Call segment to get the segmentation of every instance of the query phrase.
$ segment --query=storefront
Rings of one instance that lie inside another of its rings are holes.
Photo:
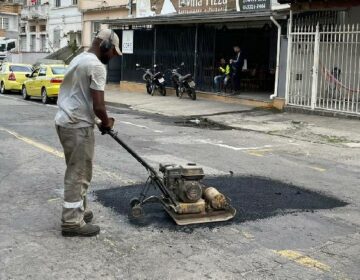
[[[247,1],[236,2],[223,0],[217,1],[166,1],[162,3],[159,1],[151,3],[151,7],[162,7],[159,14],[155,11],[151,14],[144,9],[136,12],[138,17],[134,18],[114,20],[106,20],[102,22],[111,26],[122,37],[123,30],[133,30],[133,53],[123,55],[121,69],[121,81],[141,82],[142,74],[135,68],[136,62],[149,68],[154,64],[160,65],[163,71],[185,63],[184,72],[193,74],[197,83],[198,90],[207,91],[213,91],[213,81],[220,58],[224,58],[228,61],[235,56],[232,47],[238,45],[247,62],[243,71],[241,87],[241,92],[260,92],[273,93],[276,67],[278,29],[269,18],[274,15],[286,33],[286,11],[282,14],[271,11],[269,1],[265,0],[251,1],[251,6],[246,5]],[[166,11],[172,11],[176,10],[168,15]],[[138,1],[138,6],[142,3]]]

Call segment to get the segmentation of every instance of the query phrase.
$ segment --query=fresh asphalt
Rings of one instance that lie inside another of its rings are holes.
[[[77,238],[65,239],[60,235],[60,216],[64,162],[54,127],[55,105],[43,106],[40,101],[23,101],[19,95],[9,94],[0,98],[0,279],[357,279],[360,274],[359,263],[360,237],[359,150],[332,146],[248,131],[240,131],[196,122],[198,117],[171,117],[136,111],[121,105],[109,107],[109,113],[115,117],[118,135],[156,168],[159,163],[181,163],[194,162],[204,167],[207,176],[206,183],[216,186],[229,196],[238,212],[235,219],[226,223],[181,227],[175,225],[158,205],[145,206],[146,218],[140,222],[127,219],[128,199],[138,193],[148,174],[145,170],[111,138],[96,132],[96,155],[93,180],[90,193],[91,205],[95,213],[95,222],[101,226],[102,232],[99,237],[86,239]]]

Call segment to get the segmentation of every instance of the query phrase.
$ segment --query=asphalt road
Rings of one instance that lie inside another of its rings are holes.
[[[150,205],[145,208],[147,215],[144,222],[137,223],[127,218],[128,198],[137,194],[147,177],[147,171],[108,136],[96,135],[96,157],[90,198],[96,224],[101,226],[101,235],[93,238],[62,238],[60,231],[60,217],[63,176],[65,165],[60,144],[54,129],[55,105],[44,106],[38,101],[24,101],[16,94],[0,97],[0,279],[360,279],[360,195],[359,188],[360,154],[359,150],[248,131],[231,130],[211,125],[200,126],[181,117],[170,117],[134,111],[125,106],[112,107],[108,109],[116,121],[116,129],[124,140],[155,167],[160,163],[182,163],[195,162],[205,168],[208,184],[215,185],[230,197],[238,213],[233,221],[215,224],[180,227],[175,225],[158,205]]]

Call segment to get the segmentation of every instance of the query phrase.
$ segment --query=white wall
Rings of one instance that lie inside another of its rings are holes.
[[[37,61],[38,60],[46,57],[50,53],[34,52],[31,52],[27,53],[14,53],[10,55],[9,61],[16,63],[33,64],[35,64]]]
[[[61,0],[61,7],[55,7],[55,0],[50,1],[51,9],[50,7],[48,22],[48,29],[49,41],[52,46],[54,43],[54,29],[60,29],[60,48],[67,46],[70,39],[69,33],[76,32],[78,33],[77,38],[77,44],[81,45],[82,16],[82,14],[76,5],[72,5],[72,0]],[[59,48],[54,48],[55,51]]]
[[[272,10],[285,9],[290,8],[290,5],[286,4],[279,4],[277,0],[271,0],[271,8]]]

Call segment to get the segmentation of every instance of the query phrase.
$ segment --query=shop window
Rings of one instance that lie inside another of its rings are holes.
[[[78,4],[78,0],[72,0],[72,4],[75,5],[77,5]]]

